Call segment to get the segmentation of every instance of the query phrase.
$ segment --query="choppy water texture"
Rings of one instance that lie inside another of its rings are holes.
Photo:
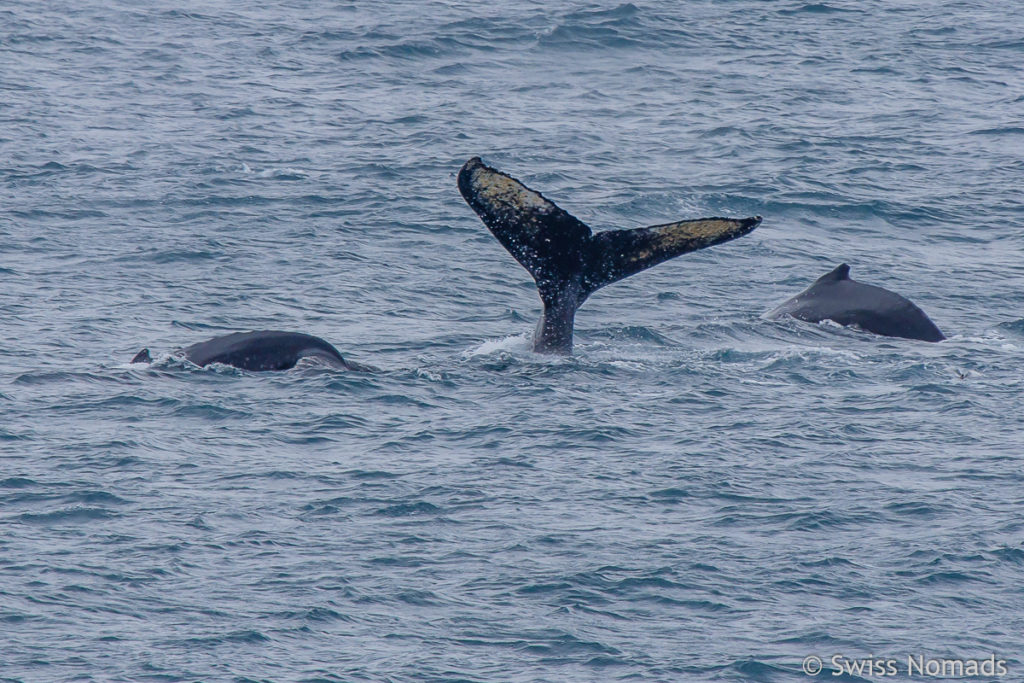
[[[1024,78],[1024,22],[1004,2],[717,2],[609,4],[361,2],[161,3],[7,1],[0,8],[0,450],[0,678],[13,681],[360,680],[505,680],[800,681],[803,656],[983,658],[995,654],[1024,679],[1021,379],[1024,368]],[[596,229],[633,227],[704,215],[765,216],[752,236],[662,265],[597,293],[578,314],[576,355],[563,359],[532,355],[528,339],[541,305],[529,276],[498,244],[456,193],[455,171],[476,153],[544,193]],[[898,291],[922,306],[950,339],[937,345],[875,337],[853,330],[758,318],[843,260],[857,279]],[[384,372],[363,376],[312,366],[277,375],[198,369],[167,357],[174,348],[229,331],[265,328],[312,332]],[[150,369],[125,363],[143,345],[162,358]]]

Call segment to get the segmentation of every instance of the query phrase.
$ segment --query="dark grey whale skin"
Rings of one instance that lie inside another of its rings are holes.
[[[590,228],[539,193],[510,176],[484,164],[478,156],[465,163],[458,175],[457,183],[461,195],[495,237],[534,278],[544,307],[534,338],[534,352],[568,355],[572,350],[575,313],[591,294],[600,288],[680,255],[726,242],[748,234],[760,224],[761,216],[739,219],[715,217],[681,221],[641,228],[605,231],[594,234]]]
[[[879,287],[858,282],[849,278],[850,267],[844,263],[814,282],[812,286],[764,315],[768,319],[790,316],[800,320],[817,323],[827,319],[843,325],[855,326],[875,334],[933,342],[944,341],[945,336],[920,308],[903,296]]]
[[[302,333],[264,330],[234,333],[218,337],[186,347],[180,352],[191,362],[202,367],[214,363],[218,363],[252,371],[270,371],[292,369],[301,358],[316,357],[333,366],[349,370],[367,371],[372,368],[345,360],[331,344],[320,338]],[[143,349],[132,359],[131,363],[149,363],[151,359],[148,349]]]

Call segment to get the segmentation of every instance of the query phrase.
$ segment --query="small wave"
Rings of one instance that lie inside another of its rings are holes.
[[[677,346],[673,340],[645,326],[631,326],[613,327],[600,330],[587,332],[586,336],[590,338],[618,340],[624,340],[634,342],[643,342],[665,347]]]
[[[260,178],[279,180],[305,180],[310,175],[307,171],[295,168],[281,168],[279,169],[267,169],[255,174]]]
[[[221,259],[226,261],[227,257],[225,254],[203,250],[173,249],[168,250],[152,251],[140,259],[138,256],[132,256],[131,261],[142,260],[146,260],[158,264],[167,264],[181,262],[187,262],[208,261]]]
[[[430,591],[420,590],[407,590],[401,592],[396,595],[397,600],[404,603],[415,606],[438,607],[442,606],[446,603],[438,595]]]
[[[12,384],[23,385],[33,385],[53,383],[61,383],[71,381],[74,377],[74,373],[58,372],[30,372],[18,376],[13,380]]]
[[[340,52],[337,56],[340,61],[352,61],[382,57],[400,60],[416,60],[442,56],[452,54],[458,51],[459,46],[445,39],[434,38],[425,40],[410,40],[387,44],[372,46],[363,45]]]
[[[588,10],[572,12],[564,16],[561,22],[553,28],[539,36],[538,42],[541,47],[572,48],[589,48],[610,49],[640,46],[652,37],[643,28],[640,9],[631,3],[626,3],[609,10]]]
[[[990,41],[981,43],[976,47],[981,48],[1008,49],[1019,51],[1024,51],[1024,38],[1014,37],[1013,38]]]
[[[585,47],[606,49],[637,46],[641,45],[640,39],[624,36],[616,29],[608,27],[560,26],[540,37],[539,43],[543,46],[566,48],[576,48]]]
[[[933,506],[917,501],[910,501],[908,502],[898,502],[885,505],[886,510],[899,516],[904,516],[928,518],[933,518],[943,511]]]
[[[103,491],[81,491],[67,495],[63,497],[64,501],[70,503],[98,503],[116,505],[124,505],[129,504],[129,501],[110,493]]]
[[[18,518],[25,523],[36,524],[71,523],[79,523],[105,520],[120,516],[115,512],[104,508],[82,507],[75,506],[61,510],[45,513],[23,513]]]
[[[219,363],[211,363],[205,366],[197,365],[178,353],[168,353],[155,356],[150,364],[142,363],[128,364],[128,368],[143,370],[148,369],[173,370],[227,376],[243,376],[245,371],[230,365]]]
[[[485,462],[485,466],[493,467],[498,465],[517,468],[534,469],[535,465],[529,461],[507,457],[499,457],[493,460]]]
[[[425,501],[420,501],[412,503],[403,503],[389,506],[377,510],[375,514],[386,517],[400,517],[422,515],[437,515],[441,510],[437,506]]]
[[[660,502],[673,503],[682,502],[691,497],[691,493],[685,489],[673,488],[668,488],[650,492],[648,495],[651,498]]]
[[[21,218],[37,220],[55,218],[70,221],[77,221],[86,219],[101,218],[107,218],[108,214],[99,210],[75,209],[69,209],[61,211],[53,211],[41,209],[34,209],[30,210],[11,210],[10,213]]]
[[[999,323],[996,327],[999,329],[1007,331],[1016,336],[1024,337],[1024,319],[1018,319],[1018,320]]]
[[[940,571],[927,574],[917,579],[918,584],[958,584],[983,581],[987,580],[987,575],[974,575],[958,571]]]
[[[331,499],[307,504],[301,507],[302,512],[311,516],[327,516],[336,515],[342,512],[342,508],[350,507],[360,501],[356,499],[348,497],[336,497]]]
[[[355,620],[351,617],[332,609],[324,607],[312,607],[304,613],[303,618],[308,621],[321,622],[337,621],[350,622]]]
[[[212,530],[212,528],[205,520],[201,515],[197,515],[192,519],[184,524],[193,528],[201,530],[206,531]]]
[[[352,470],[346,473],[353,478],[359,480],[385,480],[402,478],[403,474],[378,470]]]
[[[0,488],[24,488],[39,485],[36,481],[30,479],[19,477],[10,477],[0,481]]]
[[[760,362],[767,363],[763,369],[777,368],[792,365],[800,365],[807,361],[823,357],[845,358],[854,361],[861,360],[861,355],[849,349],[839,349],[826,346],[809,347],[795,346],[789,346],[784,348],[762,349],[724,349],[708,352],[706,359],[718,363],[739,363]]]
[[[677,46],[681,43],[689,43],[694,39],[677,15],[668,12],[662,13],[651,7],[639,8],[630,2],[610,9],[587,10],[570,12],[561,17],[554,27],[538,34],[537,40],[539,47],[561,50],[592,50],[629,49],[656,46]]]
[[[860,12],[857,10],[837,7],[823,3],[814,3],[812,4],[807,4],[795,9],[785,9],[779,10],[779,14],[785,16],[792,16],[802,14],[835,14],[856,13]]]
[[[254,644],[261,644],[269,642],[270,638],[259,631],[253,630],[239,630],[220,636],[189,638],[185,642],[190,645],[212,646],[227,643]]]
[[[215,118],[222,120],[226,120],[251,116],[257,116],[256,111],[249,107],[232,108],[226,112],[220,114],[216,114]]]
[[[251,417],[251,413],[249,412],[212,404],[200,404],[178,407],[172,414],[184,417],[196,417],[212,421],[219,421],[229,419],[243,419]]]
[[[620,651],[612,646],[595,641],[584,640],[565,632],[555,631],[548,634],[540,635],[530,638],[531,642],[520,649],[527,652],[548,657],[564,657],[584,653],[593,652],[608,655],[620,655]]]
[[[508,336],[495,340],[486,340],[476,347],[467,351],[463,352],[463,358],[467,359],[479,356],[486,356],[498,353],[514,353],[518,354],[532,351],[532,335],[529,333],[520,333],[522,334]]]
[[[8,180],[22,180],[48,177],[61,172],[69,170],[68,167],[55,161],[51,161],[46,163],[31,170],[23,170],[11,168],[1,170]]]
[[[1001,561],[1019,565],[1024,565],[1024,549],[1018,548],[1002,548],[991,551],[992,555]]]
[[[972,131],[968,134],[975,135],[1024,135],[1024,127],[1018,126],[1006,126],[1008,127],[1003,127],[980,129]]]

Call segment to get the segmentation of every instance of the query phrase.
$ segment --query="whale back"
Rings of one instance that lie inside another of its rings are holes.
[[[183,353],[188,360],[200,366],[218,363],[255,371],[291,369],[303,357],[318,357],[334,365],[345,367],[347,363],[338,351],[330,344],[324,340],[308,334],[265,330],[261,331],[233,333],[195,344],[184,349]]]
[[[850,267],[844,263],[818,279],[806,290],[786,301],[764,316],[771,319],[788,316],[804,321],[817,323],[827,319],[842,325],[855,326],[875,334],[934,342],[946,339],[941,331],[919,307],[901,295],[883,288],[859,282],[849,277]]]

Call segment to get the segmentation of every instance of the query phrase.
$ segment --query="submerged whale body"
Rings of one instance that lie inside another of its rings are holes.
[[[680,255],[731,240],[751,232],[761,221],[760,216],[741,219],[721,218],[704,218],[642,228],[607,231],[593,234],[590,228],[540,194],[511,177],[483,164],[478,156],[465,163],[458,175],[458,187],[463,197],[497,239],[535,279],[544,308],[534,339],[534,352],[568,354],[572,349],[575,312],[593,292],[600,288]]]
[[[303,333],[274,331],[254,331],[234,333],[218,337],[186,347],[180,351],[190,362],[202,367],[215,363],[233,366],[241,369],[257,371],[286,370],[293,368],[303,358],[317,358],[335,367],[351,370],[366,371],[370,368],[346,360],[331,344],[320,338]],[[132,359],[131,363],[149,363],[151,359],[148,349],[143,349]]]
[[[843,325],[851,325],[880,335],[936,342],[945,339],[944,335],[920,308],[900,295],[882,288],[858,282],[849,278],[850,267],[844,263],[814,282],[811,287],[767,313],[764,317],[771,319],[788,316],[804,321],[817,323],[827,319]]]

